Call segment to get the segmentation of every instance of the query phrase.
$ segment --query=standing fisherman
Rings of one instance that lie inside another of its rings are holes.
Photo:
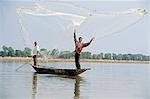
[[[37,64],[37,58],[39,54],[39,50],[40,51],[38,44],[37,46],[37,42],[34,42],[33,55],[33,59],[35,67]]]
[[[82,43],[82,37],[79,37],[79,41],[77,41],[76,36],[76,34],[74,30],[74,34],[75,48],[75,60],[76,68],[79,69],[81,68],[79,60],[80,60],[80,54],[83,48],[86,47],[91,44],[91,43],[94,39],[94,37],[89,41],[91,42],[86,43]]]

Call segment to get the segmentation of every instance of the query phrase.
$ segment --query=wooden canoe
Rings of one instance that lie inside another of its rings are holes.
[[[52,74],[63,75],[76,76],[86,71],[86,70],[90,70],[90,68],[82,69],[63,69],[53,68],[49,68],[45,66],[40,65],[34,66],[36,65],[32,65],[32,66],[35,70],[37,73],[44,74]]]

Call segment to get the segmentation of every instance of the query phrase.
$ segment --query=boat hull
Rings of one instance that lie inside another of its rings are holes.
[[[38,66],[40,65],[36,66],[32,65],[32,66],[35,70],[37,73],[44,74],[52,74],[63,75],[76,76],[86,71],[87,70],[89,70],[89,68],[85,69],[62,69],[54,68],[50,68],[42,66]]]

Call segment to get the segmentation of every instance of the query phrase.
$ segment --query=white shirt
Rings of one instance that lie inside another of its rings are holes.
[[[40,51],[39,46],[37,44],[35,47],[34,45],[33,52],[33,56],[36,55],[40,54],[37,52]]]

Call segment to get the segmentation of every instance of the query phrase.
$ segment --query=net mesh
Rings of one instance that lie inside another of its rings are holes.
[[[81,36],[87,40],[93,36],[95,36],[97,41],[101,39],[116,33],[120,33],[125,30],[134,25],[143,19],[144,16],[148,15],[148,13],[145,9],[139,8],[134,8],[119,12],[108,12],[93,10],[71,3],[65,2],[48,2],[44,3],[38,2],[39,3],[35,3],[33,6],[27,7],[21,7],[17,9],[17,12],[19,17],[19,21],[24,35],[23,35],[25,43],[25,45],[31,47],[33,42],[36,41],[43,47],[53,49],[55,48],[63,50],[74,50],[73,33],[74,29],[78,30],[77,31],[77,36]],[[47,42],[48,44],[50,46],[47,46]],[[67,49],[66,47],[67,44]]]

